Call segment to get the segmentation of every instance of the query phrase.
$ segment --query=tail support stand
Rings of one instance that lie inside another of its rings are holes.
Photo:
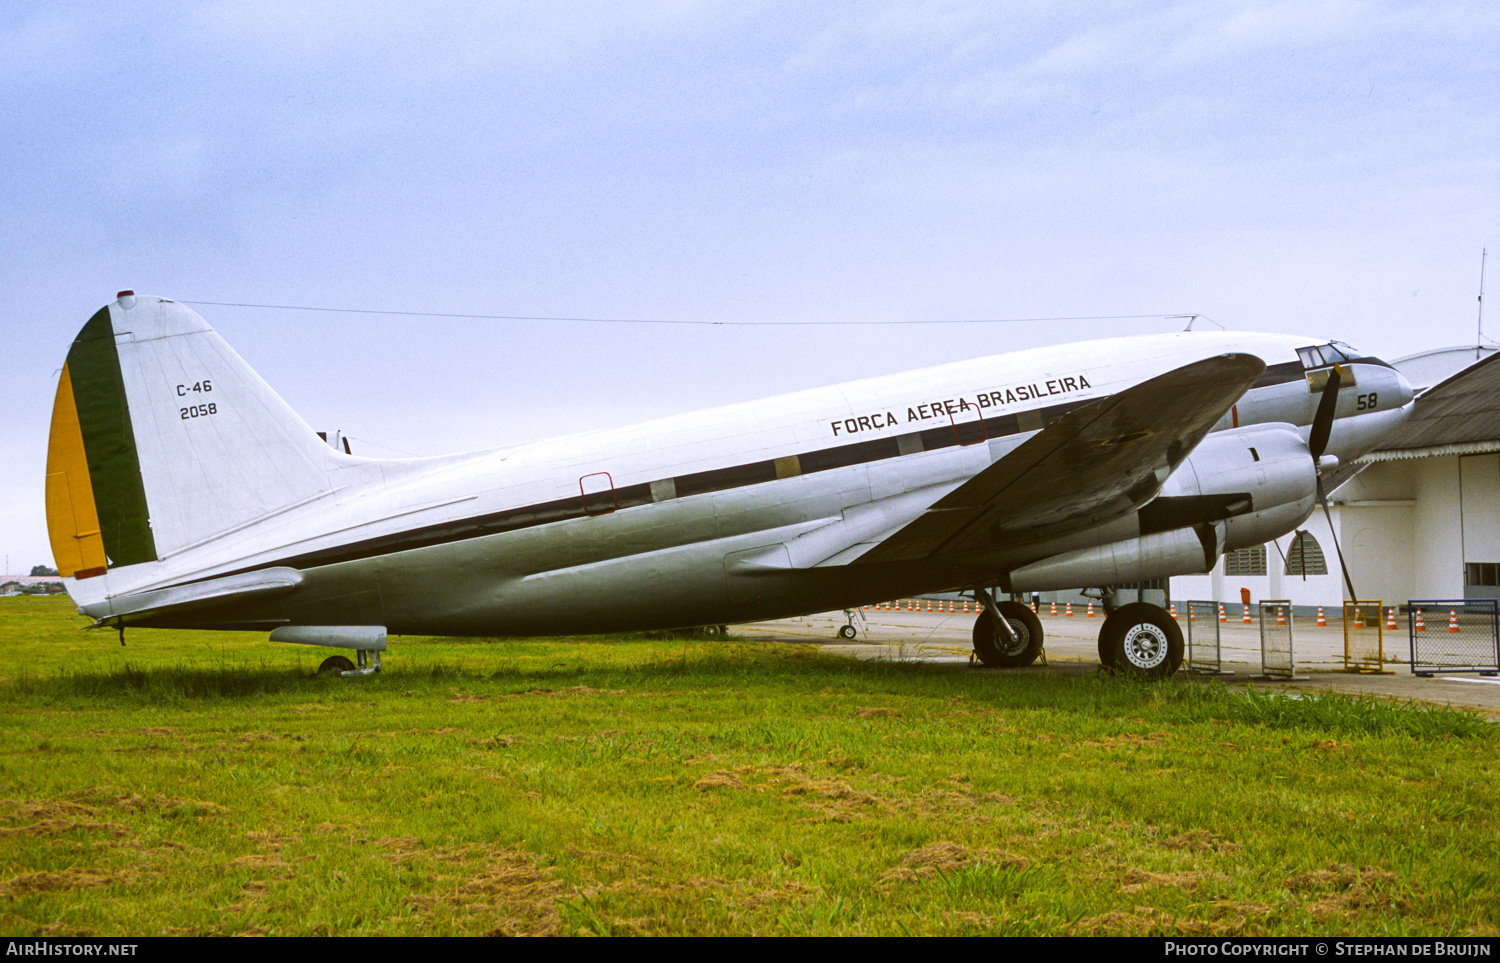
[[[380,652],[386,648],[387,635],[385,626],[284,626],[273,631],[270,637],[271,641],[349,649],[355,650],[357,666],[340,657],[331,658],[324,663],[324,668],[331,672],[339,662],[344,666],[337,673],[345,677],[362,677],[372,675],[381,669]]]
[[[372,675],[381,670],[380,652],[376,650],[356,650],[356,656],[357,668],[350,670],[343,670],[339,674],[344,677],[362,677]]]

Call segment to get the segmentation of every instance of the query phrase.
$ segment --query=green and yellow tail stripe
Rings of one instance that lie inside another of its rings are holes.
[[[60,575],[82,578],[100,574],[108,567],[154,561],[157,556],[113,328],[107,306],[94,315],[76,338],[63,370],[54,407],[47,463],[47,519],[54,555]]]
[[[73,395],[69,368],[64,365],[53,410],[47,461],[46,492],[47,519],[54,557],[59,573],[64,576],[85,577],[104,572],[107,560],[92,491],[82,436]]]

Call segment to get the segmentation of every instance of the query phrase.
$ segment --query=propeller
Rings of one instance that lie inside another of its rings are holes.
[[[1317,499],[1324,512],[1350,599],[1356,601],[1359,597],[1354,588],[1341,549],[1328,505],[1326,493],[1318,466],[1330,439],[1337,401],[1337,394],[1343,379],[1341,368],[1337,364],[1330,369],[1311,428],[1308,445],[1315,465],[1315,479]]]
[[[1312,425],[1309,441],[1309,446],[1315,463],[1324,453],[1330,438],[1337,400],[1337,393],[1342,383],[1342,373],[1340,367],[1336,365],[1330,369]]]

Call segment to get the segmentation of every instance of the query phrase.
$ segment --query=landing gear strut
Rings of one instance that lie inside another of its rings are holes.
[[[1032,664],[1041,652],[1044,635],[1040,621],[1028,606],[1012,601],[995,602],[982,588],[976,591],[982,607],[973,629],[973,645],[975,653],[987,667],[1022,667]]]

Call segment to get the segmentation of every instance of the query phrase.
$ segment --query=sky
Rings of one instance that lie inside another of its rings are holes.
[[[162,2],[9,2],[0,12],[0,277],[13,302],[0,324],[0,550],[13,574],[51,561],[42,502],[47,430],[58,373],[77,329],[121,288],[192,304],[316,430],[343,430],[358,454],[395,457],[494,447],[1024,347],[1181,329],[1191,313],[1200,327],[1308,333],[1388,358],[1475,340],[1482,249],[1500,246],[1500,7],[1490,2],[936,2],[718,3]]]

